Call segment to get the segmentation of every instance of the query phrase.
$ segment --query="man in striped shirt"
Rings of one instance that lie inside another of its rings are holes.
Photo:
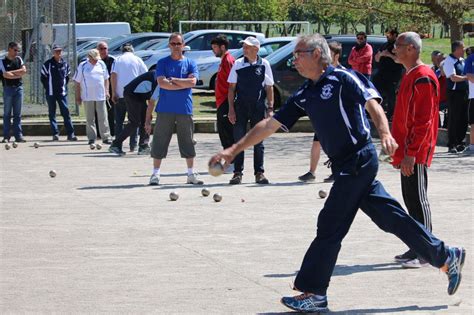
[[[67,139],[71,141],[77,141],[77,137],[75,136],[74,129],[69,110],[68,109],[67,96],[68,92],[67,85],[69,81],[70,67],[66,61],[62,57],[62,47],[55,44],[52,48],[53,53],[53,57],[45,62],[42,67],[41,74],[41,81],[45,89],[46,98],[48,105],[49,117],[52,134],[52,141],[59,141],[59,131],[56,119],[56,102],[58,105],[62,116],[64,120],[64,124],[67,132]]]

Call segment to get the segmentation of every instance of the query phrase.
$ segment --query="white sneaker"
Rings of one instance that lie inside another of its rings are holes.
[[[401,263],[401,266],[406,269],[416,269],[424,267],[429,265],[428,262],[427,262],[422,259],[417,258]]]
[[[149,185],[150,185],[154,186],[159,185],[160,179],[160,175],[158,175],[152,174],[150,178]]]
[[[188,175],[187,180],[187,184],[200,185],[204,184],[203,183],[203,181],[198,179],[198,175],[197,173],[193,173],[195,174]]]

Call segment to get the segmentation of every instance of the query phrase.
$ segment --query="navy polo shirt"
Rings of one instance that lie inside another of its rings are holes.
[[[371,141],[370,132],[370,126],[365,111],[365,103],[371,99],[381,100],[380,94],[370,84],[367,79],[364,83],[364,78],[344,69],[339,69],[329,66],[324,73],[316,83],[308,79],[273,117],[283,125],[282,129],[289,130],[301,116],[309,117],[323,149],[330,159],[337,160],[343,159],[349,155],[356,152]]]

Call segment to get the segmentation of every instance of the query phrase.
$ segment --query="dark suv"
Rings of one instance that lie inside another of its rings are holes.
[[[295,40],[271,54],[266,58],[270,63],[274,78],[275,83],[274,87],[275,103],[276,108],[280,107],[286,99],[294,93],[300,85],[301,86],[305,79],[299,75],[293,65],[293,57],[292,53],[296,44],[296,40]],[[338,41],[342,46],[342,55],[340,59],[341,64],[346,67],[350,67],[347,62],[351,49],[356,43],[356,35],[326,35],[325,37],[328,42],[333,41]],[[386,41],[386,37],[382,36],[367,36],[367,41],[373,48],[374,55]],[[376,71],[376,64],[374,59],[373,62],[373,71]]]

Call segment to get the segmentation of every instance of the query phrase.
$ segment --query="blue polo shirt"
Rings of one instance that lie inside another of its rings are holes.
[[[172,90],[160,89],[160,95],[158,103],[155,110],[157,112],[193,115],[192,91],[192,88],[177,90]],[[158,60],[156,68],[155,79],[159,76],[181,78],[188,78],[191,74],[198,79],[198,70],[195,61],[184,57],[180,60],[174,60],[169,56]]]
[[[371,141],[370,132],[370,126],[365,111],[365,102],[371,99],[381,99],[380,94],[372,87],[368,81],[364,82],[364,78],[344,69],[339,69],[329,66],[324,73],[316,83],[308,79],[273,117],[283,125],[283,129],[288,130],[293,126],[300,117],[308,116],[311,122],[323,149],[330,159],[341,160],[358,151]]]

